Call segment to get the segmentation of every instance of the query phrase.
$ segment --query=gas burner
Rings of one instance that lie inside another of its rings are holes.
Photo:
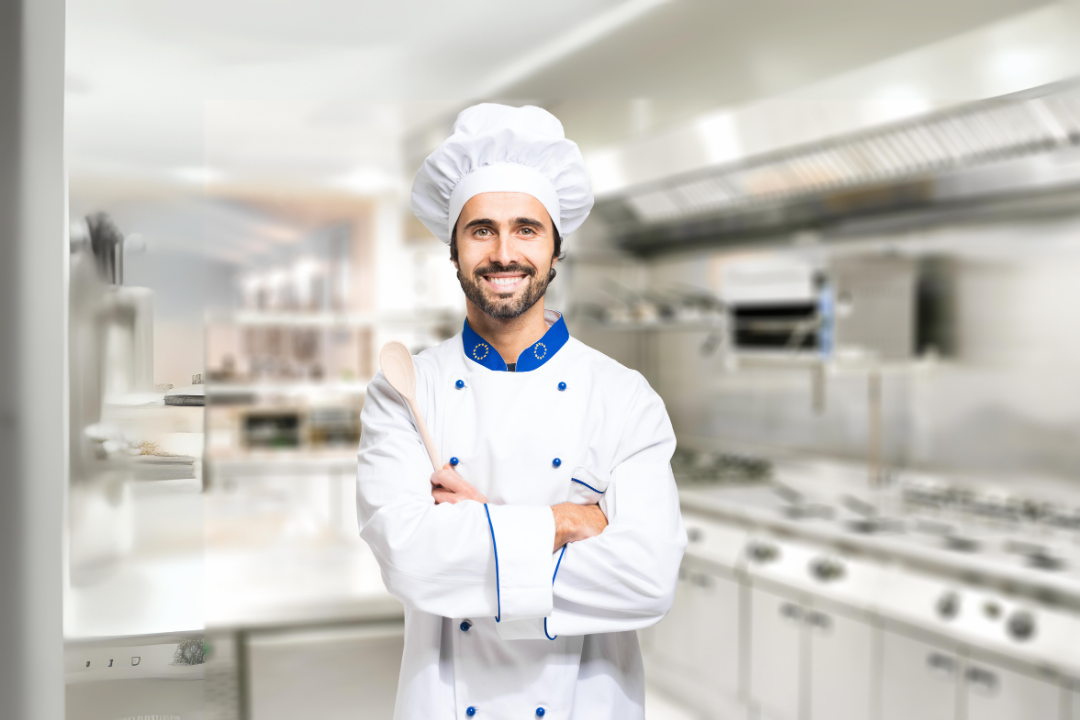
[[[1050,571],[1058,571],[1064,569],[1067,563],[1064,558],[1053,555],[1050,549],[1043,545],[1024,541],[1013,540],[1006,543],[1005,548],[1007,552],[1020,555],[1028,566],[1038,569]]]
[[[783,509],[784,515],[790,519],[798,520],[817,519],[832,519],[835,515],[835,509],[827,505],[811,503],[806,504],[792,505]]]
[[[904,531],[905,527],[903,521],[895,518],[877,517],[868,517],[848,521],[846,524],[849,530],[862,534],[900,533]]]
[[[953,551],[967,553],[972,553],[976,552],[982,547],[979,541],[969,537],[957,535],[947,535],[944,538],[946,548]]]
[[[1067,562],[1062,558],[1047,554],[1035,554],[1026,557],[1026,561],[1029,566],[1037,569],[1049,571],[1060,571],[1066,568]]]
[[[914,528],[919,532],[938,537],[945,537],[955,534],[956,527],[947,523],[928,520],[918,520]]]

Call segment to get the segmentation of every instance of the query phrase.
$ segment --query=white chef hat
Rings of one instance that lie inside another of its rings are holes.
[[[561,122],[546,110],[534,106],[516,107],[484,103],[465,109],[458,116],[451,135],[425,160],[414,181],[411,198],[412,209],[425,226],[444,242],[449,243],[451,233],[466,202],[476,195],[487,192],[522,192],[533,196],[544,205],[560,235],[568,235],[579,227],[588,215],[594,203],[590,182],[581,153],[576,144],[566,139]]]

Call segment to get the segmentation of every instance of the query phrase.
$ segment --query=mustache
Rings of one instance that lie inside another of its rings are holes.
[[[500,272],[511,272],[522,273],[529,277],[535,277],[537,270],[533,267],[516,263],[512,263],[508,265],[503,265],[496,263],[474,269],[474,277],[478,279],[485,275]]]

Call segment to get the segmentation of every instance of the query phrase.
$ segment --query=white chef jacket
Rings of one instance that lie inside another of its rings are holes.
[[[493,347],[466,324],[462,333],[415,357],[418,406],[430,430],[440,457],[489,499],[485,505],[474,501],[435,505],[431,492],[431,465],[407,404],[379,373],[369,385],[362,415],[362,434],[358,455],[357,503],[361,534],[377,557],[387,589],[405,605],[405,645],[394,717],[403,720],[528,720],[539,716],[547,720],[630,720],[644,717],[643,670],[635,630],[657,623],[670,608],[686,538],[670,463],[676,440],[663,403],[642,376],[570,337],[559,313],[547,312],[548,331],[509,368]],[[600,504],[610,523],[599,536],[569,544],[553,555],[555,527],[550,505],[568,501]]]

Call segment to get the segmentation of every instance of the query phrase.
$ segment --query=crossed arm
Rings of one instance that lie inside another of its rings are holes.
[[[567,502],[551,506],[555,527],[554,553],[568,543],[587,539],[599,535],[608,524],[607,518],[597,505],[583,505]],[[450,464],[445,464],[441,469],[432,474],[430,481],[432,485],[431,493],[437,505],[444,503],[455,504],[463,500],[473,500],[482,504],[487,502],[487,498],[457,473]]]
[[[500,621],[500,634],[519,619],[530,621],[536,638],[632,630],[658,621],[670,606],[677,572],[686,540],[669,462],[675,439],[661,401],[646,386],[614,414],[634,419],[609,448],[611,477],[601,509],[595,505],[501,505],[485,502],[485,497],[448,467],[433,473],[407,407],[380,375],[369,386],[362,417],[364,430],[358,454],[357,507],[362,536],[376,555],[388,590],[408,607],[448,618],[490,616]]]

